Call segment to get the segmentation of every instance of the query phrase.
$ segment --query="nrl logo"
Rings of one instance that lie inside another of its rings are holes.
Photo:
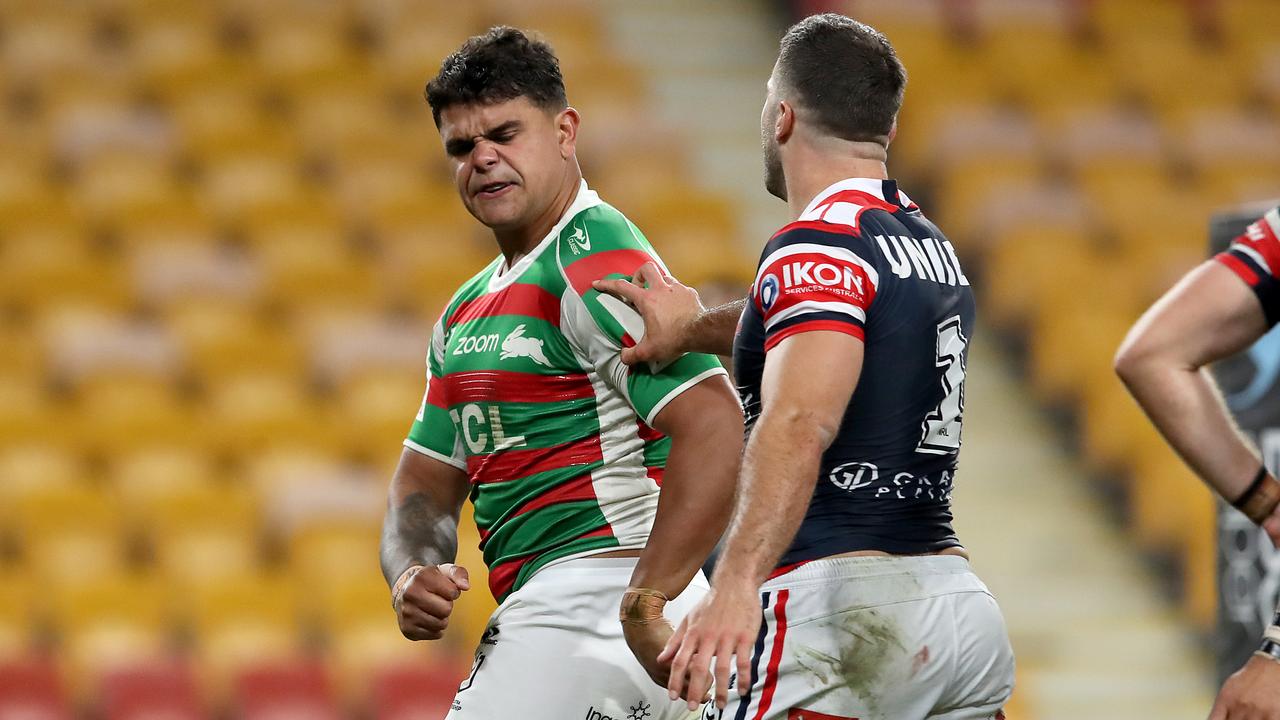
[[[573,232],[567,239],[571,252],[575,255],[580,255],[583,251],[590,252],[591,248],[591,243],[589,235],[584,226],[579,225],[576,221],[573,225]]]
[[[551,363],[546,357],[543,350],[544,343],[542,339],[524,336],[526,325],[520,324],[502,341],[500,360],[525,357],[530,358],[536,363],[546,367],[551,367]]]

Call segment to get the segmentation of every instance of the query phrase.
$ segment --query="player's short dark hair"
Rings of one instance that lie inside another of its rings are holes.
[[[493,104],[525,96],[536,106],[549,110],[560,110],[567,106],[566,92],[558,60],[551,47],[543,41],[532,39],[519,29],[498,25],[483,34],[471,37],[460,48],[445,58],[437,75],[426,86],[425,95],[438,128],[440,123],[440,114],[445,108],[460,104]]]
[[[887,38],[874,28],[839,14],[827,13],[808,17],[792,26],[782,39],[778,64],[779,80],[824,131],[842,139],[860,141],[882,141],[888,135],[902,103],[907,79],[906,71]]]

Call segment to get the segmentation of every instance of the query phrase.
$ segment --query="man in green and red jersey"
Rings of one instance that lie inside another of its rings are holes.
[[[742,441],[741,409],[724,371],[710,355],[687,354],[664,366],[628,367],[618,354],[640,338],[644,324],[632,308],[591,288],[596,279],[628,276],[658,256],[636,227],[586,186],[574,153],[579,114],[568,106],[557,60],[548,46],[510,28],[494,28],[447,57],[426,93],[465,207],[493,232],[501,254],[457,291],[435,327],[429,352],[427,392],[391,485],[381,559],[403,634],[412,639],[438,639],[460,594],[470,587],[466,570],[453,564],[461,505],[470,495],[493,594],[500,604],[480,641],[472,674],[460,687],[449,718],[677,718],[688,714],[645,676],[663,673],[653,660],[671,632],[670,624],[646,610],[663,605],[678,619],[707,589],[698,569],[726,526]],[[645,668],[628,653],[628,644],[651,665]]]

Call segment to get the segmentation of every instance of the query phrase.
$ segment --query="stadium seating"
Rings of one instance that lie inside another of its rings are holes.
[[[69,3],[11,0],[0,4],[0,682],[0,717],[69,718],[77,706],[107,720],[208,717],[441,717],[491,611],[476,529],[464,512],[458,559],[473,581],[444,641],[427,648],[400,638],[375,562],[387,478],[421,397],[427,337],[454,287],[496,256],[492,243],[458,203],[434,126],[421,97],[424,82],[462,39],[499,21],[538,29],[559,49],[573,102],[587,118],[579,150],[588,180],[648,232],[672,271],[688,282],[742,287],[754,267],[738,225],[739,201],[696,184],[688,144],[657,117],[645,74],[615,52],[601,3],[514,0],[387,2],[99,0]],[[1140,309],[1202,255],[1209,208],[1280,193],[1280,47],[1272,38],[1280,10],[1269,0],[1216,2],[1220,39],[1194,27],[1182,3],[974,1],[974,32],[956,32],[944,0],[830,3],[887,31],[912,73],[891,167],[951,237],[980,286],[983,320],[1028,347],[1028,378],[1038,397],[1076,413],[1083,454],[1101,477],[1119,478],[1138,543],[1173,558],[1182,570],[1186,616],[1201,629],[1213,621],[1212,506],[1112,378],[1109,355]]]

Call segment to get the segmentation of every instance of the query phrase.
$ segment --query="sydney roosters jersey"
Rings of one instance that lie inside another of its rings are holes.
[[[821,192],[796,221],[784,227],[766,244],[735,341],[734,364],[750,430],[761,411],[760,387],[766,354],[785,338],[811,331],[843,332],[864,341],[864,359],[860,376],[836,438],[822,458],[819,477],[802,526],[779,564],[783,568],[825,556],[859,550],[877,550],[898,554],[927,553],[959,545],[951,524],[950,498],[960,445],[967,351],[976,320],[973,294],[951,243],[891,181],[853,178],[839,182]]]
[[[1269,326],[1273,326],[1280,321],[1280,207],[1270,211],[1252,225],[1223,252],[1215,258],[1232,270],[1251,287],[1260,302]]]

